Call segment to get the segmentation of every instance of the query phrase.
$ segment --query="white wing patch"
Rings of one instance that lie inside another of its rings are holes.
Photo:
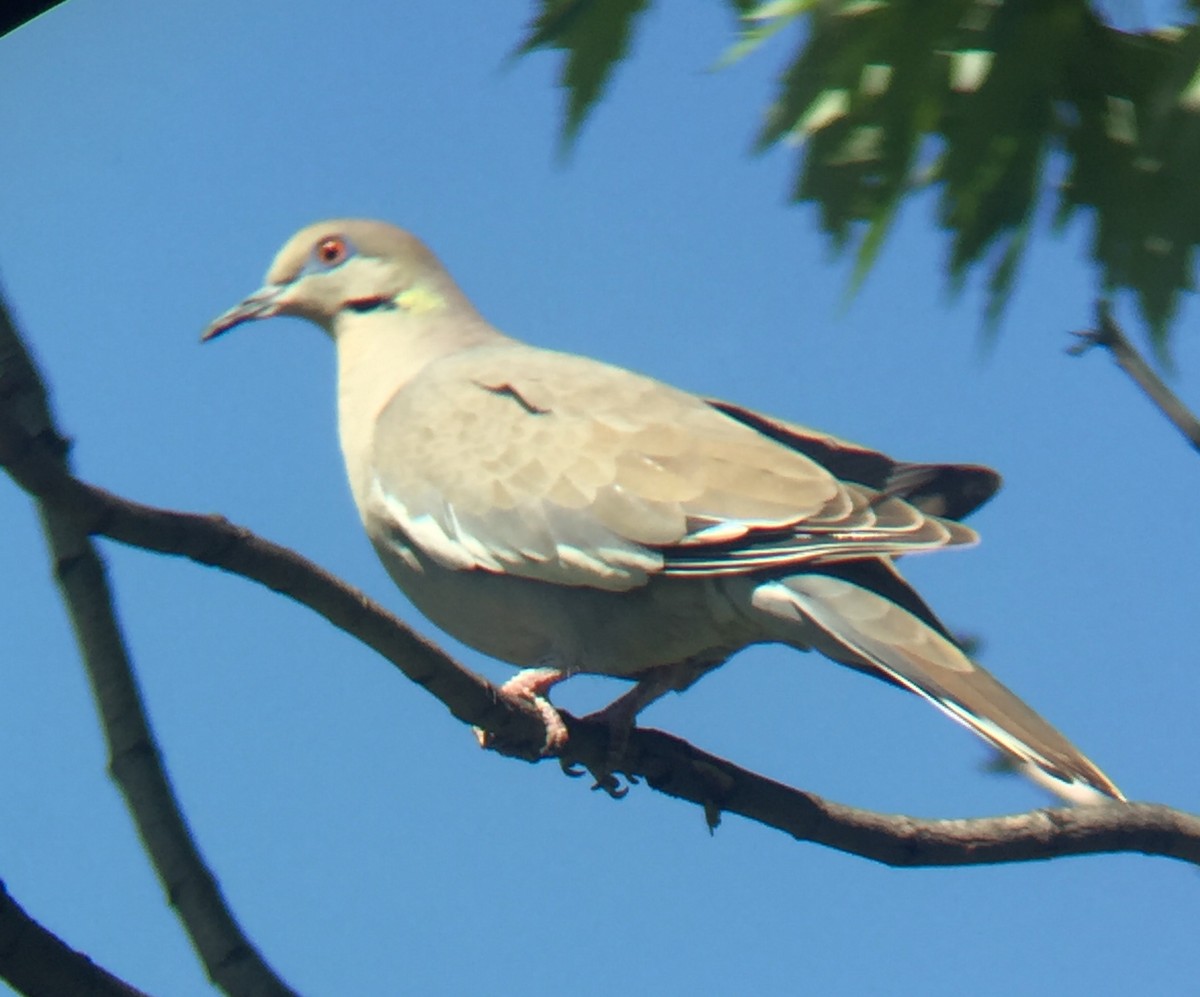
[[[625,540],[595,522],[587,523],[588,536],[580,535],[583,522],[576,511],[543,506],[535,518],[527,508],[494,509],[482,517],[462,514],[444,500],[412,502],[413,509],[374,480],[369,498],[368,517],[377,537],[396,537],[396,546],[411,545],[442,566],[452,570],[485,570],[499,573],[512,572],[524,577],[560,584],[623,591],[644,585],[648,577],[663,570],[662,553]]]

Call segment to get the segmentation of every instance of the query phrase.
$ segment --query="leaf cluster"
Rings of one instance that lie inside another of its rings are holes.
[[[835,0],[727,0],[738,20],[739,37],[722,62],[741,58],[790,25],[800,34],[756,144],[761,151],[782,143],[800,146],[793,198],[817,206],[822,229],[836,249],[856,251],[855,284],[870,270],[904,196],[926,188],[936,190],[938,223],[948,238],[947,275],[955,291],[978,266],[987,272],[989,327],[1002,312],[1035,220],[1059,229],[1080,215],[1090,227],[1090,251],[1102,293],[1131,290],[1164,359],[1168,329],[1183,292],[1194,289],[1194,250],[1200,239],[1200,38],[1196,2],[1187,5],[1190,24],[1144,31],[1119,30],[1088,0]],[[518,53],[549,47],[566,53],[561,81],[569,96],[563,140],[569,146],[599,100],[616,65],[628,52],[636,18],[647,8],[646,0],[543,0]]]

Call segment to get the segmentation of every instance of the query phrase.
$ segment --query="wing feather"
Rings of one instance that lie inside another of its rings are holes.
[[[374,483],[368,518],[380,521],[379,535],[398,530],[428,555],[455,569],[475,568],[556,582],[619,590],[636,587],[655,574],[695,575],[738,574],[821,561],[891,555],[975,541],[971,529],[927,514],[884,487],[843,480],[778,432],[761,431],[772,422],[739,409],[737,418],[699,398],[644,377],[585,358],[508,343],[461,352],[432,364],[388,403],[378,417],[373,444]]]

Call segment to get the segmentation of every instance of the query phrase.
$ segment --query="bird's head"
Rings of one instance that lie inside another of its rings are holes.
[[[340,219],[316,223],[299,231],[280,250],[269,269],[263,286],[210,323],[201,334],[202,341],[210,340],[245,322],[283,314],[308,319],[333,334],[340,316],[380,311],[419,312],[444,306],[447,296],[458,293],[433,253],[416,237],[388,223],[359,219]]]

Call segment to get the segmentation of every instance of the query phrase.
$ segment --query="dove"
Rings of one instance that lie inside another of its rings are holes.
[[[978,534],[960,521],[993,495],[1001,482],[994,470],[974,465],[908,463],[811,429],[687,391],[598,360],[529,345],[496,329],[477,311],[433,253],[414,235],[379,220],[337,219],[305,227],[279,250],[260,289],[214,320],[201,335],[207,341],[248,322],[287,314],[322,327],[336,344],[338,430],[350,489],[368,537],[389,574],[415,607],[437,627],[480,652],[520,667],[501,693],[533,703],[547,720],[547,754],[560,751],[568,734],[548,695],[553,685],[579,672],[615,676],[635,685],[598,714],[626,737],[641,710],[668,691],[684,689],[748,645],[771,642],[811,651],[910,691],[978,735],[1040,783],[1072,803],[1125,799],[1112,781],[1050,724],[969,657],[895,566],[903,555],[974,544]]]

